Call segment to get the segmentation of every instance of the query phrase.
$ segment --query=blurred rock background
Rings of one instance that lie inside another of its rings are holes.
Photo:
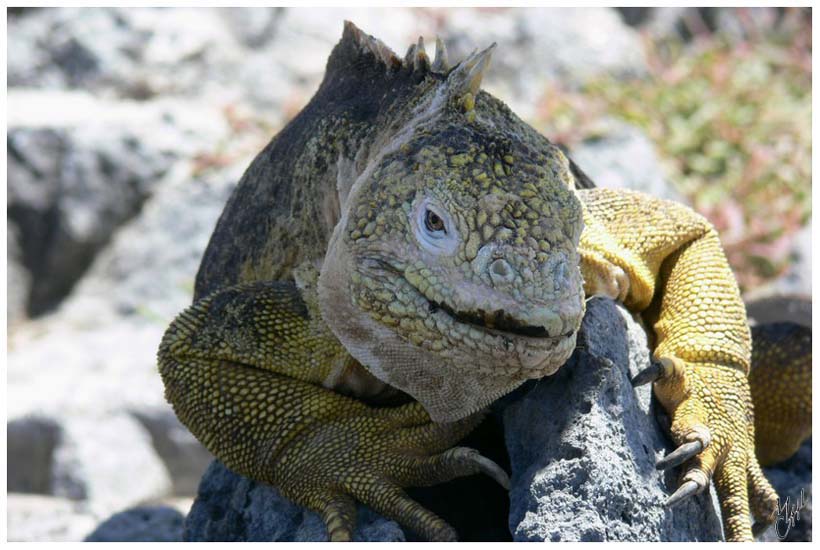
[[[211,458],[177,421],[164,399],[154,354],[167,323],[189,303],[199,260],[224,202],[253,156],[309,99],[322,77],[325,62],[347,18],[401,53],[422,34],[429,42],[441,35],[454,60],[493,40],[500,44],[484,86],[551,139],[562,144],[599,186],[630,187],[688,202],[717,224],[754,316],[768,320],[787,318],[810,324],[811,301],[811,12],[800,9],[589,8],[583,9],[260,9],[55,9],[15,8],[8,12],[8,516],[9,540],[178,540],[197,484]],[[810,451],[781,477],[799,485],[811,482]]]

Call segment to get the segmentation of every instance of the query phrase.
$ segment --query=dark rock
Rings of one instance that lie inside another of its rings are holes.
[[[13,420],[7,424],[8,492],[51,494],[54,453],[61,440],[61,428],[55,420],[45,417],[30,416]]]
[[[8,134],[8,219],[18,230],[21,261],[31,276],[31,289],[26,303],[29,315],[40,314],[55,306],[71,289],[90,264],[96,254],[110,239],[115,229],[137,214],[158,179],[170,166],[170,159],[125,132],[108,128],[67,130],[14,128]]]
[[[30,288],[30,277],[29,273],[22,264],[22,253],[20,245],[19,231],[15,224],[7,223],[7,322],[10,329],[27,318],[27,305]]]
[[[785,322],[790,322],[811,328],[812,324],[812,301],[810,296],[799,294],[781,294],[776,292],[771,294],[763,294],[759,297],[747,298],[746,305],[747,313],[751,322],[758,324]]]
[[[178,510],[167,506],[140,506],[115,514],[100,524],[85,538],[85,542],[176,542],[181,541],[184,517]]]
[[[653,8],[649,7],[639,7],[636,6],[632,7],[618,7],[614,9],[619,13],[624,23],[632,27],[638,27],[646,21],[651,15]]]
[[[188,541],[327,541],[327,536],[324,524],[318,515],[295,505],[280,495],[276,490],[233,473],[218,461],[214,461],[204,475],[199,488],[198,496],[186,520],[183,540]],[[395,522],[384,519],[363,506],[359,506],[357,528],[353,540],[364,541],[404,541],[404,534]]]
[[[192,496],[196,494],[200,479],[214,458],[180,422],[171,410],[164,408],[132,412],[138,421],[148,430],[154,448],[168,470],[173,484],[173,495],[178,496]]]
[[[775,541],[795,542],[812,540],[812,443],[810,438],[801,447],[795,455],[785,461],[764,469],[765,474],[776,490],[780,498],[779,505],[780,509],[776,523],[761,535],[759,540],[768,542]]]
[[[629,378],[648,365],[649,354],[644,331],[623,308],[608,300],[595,299],[588,302],[577,352],[554,376],[531,383],[514,394],[504,413],[505,431],[512,468],[510,528],[516,541],[701,541],[722,539],[718,508],[708,494],[689,499],[671,510],[663,506],[664,499],[675,489],[676,472],[661,473],[654,468],[655,461],[672,449],[656,418],[649,385],[633,389]]]

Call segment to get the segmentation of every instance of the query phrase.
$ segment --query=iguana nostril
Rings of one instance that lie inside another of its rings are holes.
[[[514,271],[508,262],[502,259],[498,259],[493,261],[489,268],[490,275],[494,282],[509,282],[513,280],[514,276]]]

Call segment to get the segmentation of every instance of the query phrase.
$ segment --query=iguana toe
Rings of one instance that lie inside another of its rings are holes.
[[[326,525],[329,539],[332,542],[345,542],[352,541],[353,532],[355,528],[356,520],[356,505],[354,500],[350,496],[343,494],[338,494],[330,498],[322,511],[322,517]]]
[[[666,504],[671,506],[706,489],[713,478],[721,507],[726,541],[740,541],[753,540],[750,514],[754,511],[756,521],[770,516],[772,499],[776,497],[761,471],[754,454],[754,426],[748,382],[744,373],[740,370],[712,364],[694,364],[675,357],[663,357],[659,361],[661,374],[655,381],[654,392],[672,418],[671,435],[678,447],[657,463],[659,468],[682,467],[681,485],[669,498]]]
[[[676,449],[657,462],[656,468],[660,470],[678,466],[699,453],[704,449],[703,443],[699,440],[695,440],[681,445]]]
[[[630,380],[633,387],[638,387],[659,380],[664,374],[664,368],[663,364],[657,361],[652,361],[649,367],[648,367],[637,374]]]
[[[360,493],[358,497],[377,512],[396,521],[425,540],[433,542],[451,542],[457,540],[457,533],[448,523],[431,511],[425,508],[413,500],[400,488],[388,482],[372,484],[365,493]]]
[[[432,457],[419,459],[419,464],[414,477],[406,479],[407,485],[428,486],[446,482],[457,478],[482,473],[492,478],[505,489],[509,490],[510,482],[508,474],[493,461],[483,456],[474,449],[463,447],[456,447]]]
[[[473,474],[484,473],[509,487],[508,475],[496,464],[473,449],[451,446],[466,435],[483,417],[480,413],[450,424],[433,423],[420,404],[415,402],[397,407],[373,408],[351,401],[349,410],[330,423],[316,423],[305,429],[301,438],[282,450],[272,465],[278,474],[272,482],[288,498],[321,514],[331,541],[351,541],[356,524],[356,502],[360,502],[426,540],[437,541],[456,540],[456,532],[444,520],[411,499],[404,491],[405,487],[430,486]],[[343,396],[333,396],[337,400],[348,402]]]
[[[683,500],[689,497],[699,493],[704,490],[706,485],[708,485],[708,481],[704,484],[703,482],[692,479],[688,479],[683,482],[673,494],[668,497],[664,504],[667,507],[672,507],[674,506]]]

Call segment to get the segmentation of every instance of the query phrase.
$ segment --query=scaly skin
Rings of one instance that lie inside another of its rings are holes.
[[[663,366],[662,376],[655,382],[654,393],[672,419],[671,436],[677,445],[692,443],[701,450],[688,461],[682,478],[684,491],[704,491],[713,475],[721,504],[726,540],[752,540],[749,501],[755,502],[755,520],[766,523],[777,505],[777,495],[761,472],[755,453],[751,395],[747,380],[750,362],[750,335],[739,291],[714,229],[701,217],[684,206],[630,192],[598,189],[585,192],[589,223],[581,241],[582,267],[588,293],[593,294],[608,286],[608,295],[623,300],[626,306],[645,313],[644,318],[652,324],[656,338],[654,355]],[[663,290],[653,302],[658,284]]]
[[[278,282],[237,285],[197,302],[176,319],[161,343],[159,367],[166,386],[166,394],[181,420],[206,447],[238,473],[277,486],[285,496],[323,514],[331,540],[350,540],[355,523],[355,507],[352,496],[386,516],[401,518],[402,523],[430,540],[455,540],[455,533],[447,524],[409,499],[400,487],[434,485],[457,477],[483,472],[508,485],[508,479],[502,470],[470,449],[453,446],[481,421],[480,412],[450,424],[434,424],[417,401],[393,407],[376,408],[318,386],[328,365],[350,358],[301,299],[299,290],[291,283]]]
[[[776,497],[754,457],[754,427],[748,380],[750,341],[743,304],[713,228],[685,207],[636,193],[597,189],[563,153],[479,87],[492,47],[450,68],[439,52],[432,66],[420,42],[402,62],[379,42],[346,23],[344,36],[330,57],[324,82],[307,107],[254,160],[222,214],[197,276],[194,305],[174,321],[160,346],[159,365],[168,398],[182,421],[218,457],[235,471],[278,487],[285,496],[324,515],[331,540],[349,540],[355,526],[355,499],[432,540],[452,540],[456,533],[438,517],[407,498],[401,487],[433,484],[482,471],[507,486],[507,474],[476,451],[453,446],[480,421],[485,406],[527,380],[553,374],[571,354],[584,310],[584,295],[602,294],[621,300],[654,326],[658,363],[635,382],[655,381],[655,394],[672,418],[672,437],[681,447],[665,459],[665,468],[686,462],[682,485],[671,501],[705,488],[714,473],[728,540],[750,540],[749,501],[757,521],[768,521]]]
[[[753,327],[752,368],[748,377],[755,408],[756,455],[762,465],[768,466],[787,459],[797,451],[803,441],[811,436],[812,419],[811,410],[812,397],[811,376],[811,329],[792,323],[783,322]]]

